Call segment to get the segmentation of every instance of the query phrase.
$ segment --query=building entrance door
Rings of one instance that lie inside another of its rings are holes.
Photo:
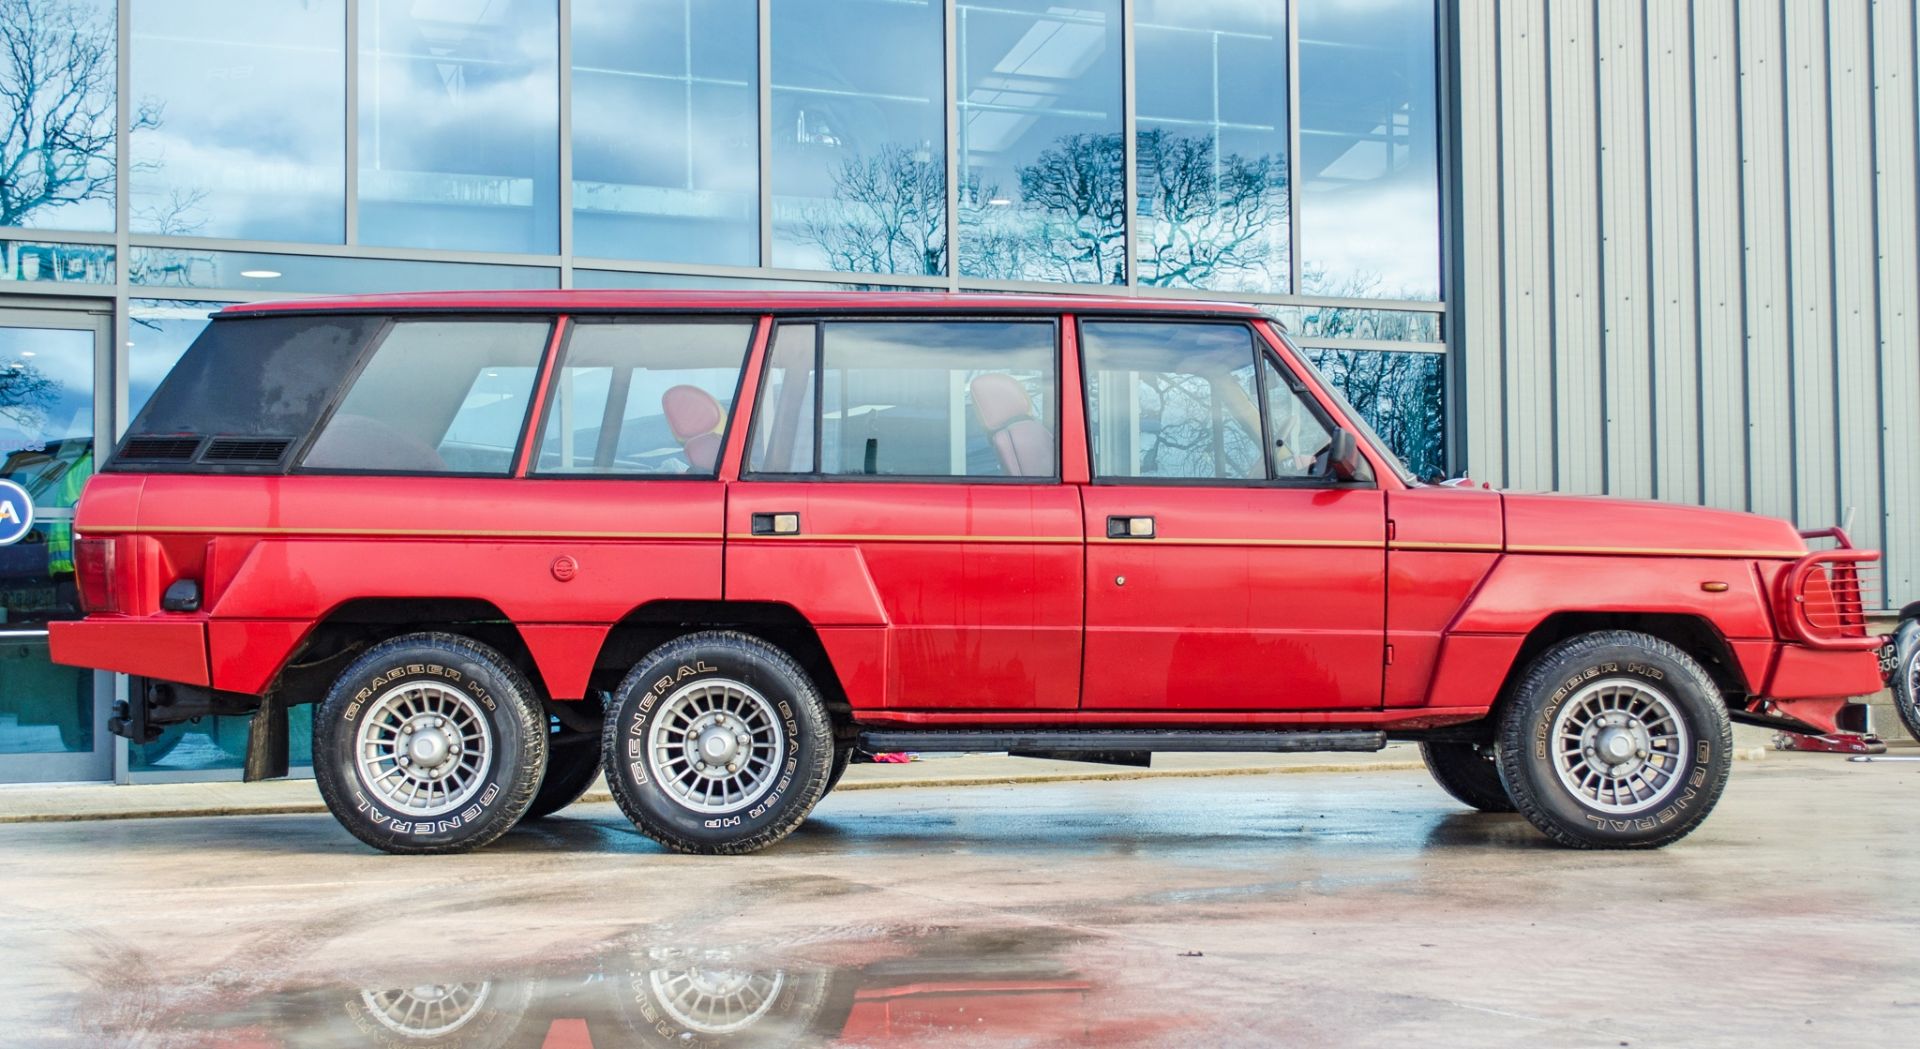
[[[72,508],[94,465],[96,435],[106,435],[107,398],[96,394],[96,379],[109,375],[110,318],[105,312],[0,308],[0,783],[111,779],[114,751],[104,725],[112,676],[53,664],[48,660],[47,623],[79,614],[72,558]],[[101,453],[112,440],[103,436]]]

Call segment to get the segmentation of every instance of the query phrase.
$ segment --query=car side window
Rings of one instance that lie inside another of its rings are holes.
[[[814,405],[818,325],[810,323],[784,323],[776,326],[760,391],[748,461],[750,472],[793,474],[811,473],[815,468],[814,439],[817,420]]]
[[[1268,446],[1274,478],[1310,478],[1318,462],[1318,454],[1331,444],[1331,431],[1320,414],[1309,404],[1305,390],[1287,379],[1273,360],[1263,356],[1262,371],[1265,378],[1268,416]]]
[[[752,469],[761,472],[816,472],[827,476],[925,478],[1050,478],[1056,475],[1058,375],[1055,325],[1048,321],[950,320],[942,321],[840,321],[782,327],[770,364],[772,375],[757,416]],[[816,462],[804,463],[792,452],[805,443],[796,414],[808,395],[798,387],[806,364],[818,364],[818,413],[803,405],[818,434]],[[815,342],[810,355],[798,346],[810,334]]]
[[[702,322],[656,319],[602,321],[590,319],[571,324],[546,402],[541,440],[532,470],[536,475],[714,476],[724,433],[754,327],[751,321]]]
[[[1100,478],[1245,481],[1266,480],[1269,466],[1263,461],[1259,396],[1254,386],[1255,364],[1252,333],[1245,325],[1174,322],[1088,321],[1081,328],[1094,473]]]
[[[503,476],[509,474],[527,414],[536,375],[552,325],[546,320],[462,321],[404,320],[393,325],[306,453],[302,467],[329,471],[469,474]]]

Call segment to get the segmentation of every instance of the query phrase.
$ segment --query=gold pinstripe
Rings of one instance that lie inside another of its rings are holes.
[[[1123,545],[1312,547],[1324,548],[1388,548],[1396,550],[1447,552],[1501,552],[1545,555],[1797,559],[1806,555],[1805,551],[1521,545],[1400,541],[1270,538],[1174,537],[1162,535],[1147,540],[1088,536],[1087,543]],[[411,529],[296,527],[244,527],[172,525],[92,525],[77,529],[84,535],[150,534],[159,535],[208,535],[481,539],[594,539],[648,541],[720,540],[724,535],[710,532],[650,532],[454,529]],[[754,542],[787,542],[798,541],[881,543],[904,542],[998,544],[1074,544],[1082,541],[1078,536],[1025,536],[906,534],[828,534],[756,535],[748,533],[728,533],[726,540]]]

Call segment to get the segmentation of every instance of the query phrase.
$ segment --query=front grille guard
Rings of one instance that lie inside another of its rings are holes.
[[[1815,551],[1797,560],[1780,578],[1776,602],[1776,616],[1786,638],[1809,647],[1831,650],[1873,650],[1883,645],[1884,639],[1867,633],[1866,613],[1877,595],[1878,571],[1871,566],[1881,558],[1879,551],[1855,549],[1843,528],[1800,531],[1801,537],[1808,540],[1833,539],[1834,548]]]

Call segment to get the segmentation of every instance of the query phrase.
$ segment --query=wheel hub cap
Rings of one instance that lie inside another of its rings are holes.
[[[736,680],[709,679],[689,684],[667,697],[654,717],[648,736],[648,762],[652,777],[678,803],[702,813],[730,812],[745,807],[762,797],[774,783],[786,757],[787,744],[783,724],[772,703],[755,690]]]
[[[385,806],[419,817],[434,816],[459,809],[478,793],[485,781],[492,750],[492,731],[481,706],[463,690],[436,682],[419,681],[398,685],[364,707],[356,739],[356,769],[361,785]]]
[[[1691,739],[1675,702],[1662,691],[1641,679],[1607,678],[1586,685],[1562,705],[1550,729],[1554,767],[1562,786],[1585,804],[1602,811],[1619,813],[1642,810],[1664,802],[1682,786],[1681,772]]]

